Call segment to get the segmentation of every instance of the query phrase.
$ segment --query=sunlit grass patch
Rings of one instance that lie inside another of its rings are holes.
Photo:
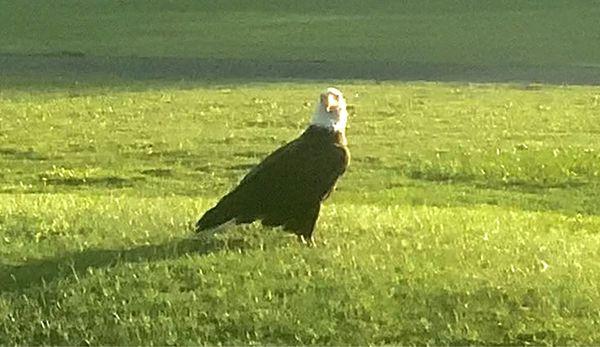
[[[292,235],[255,224],[243,226],[228,225],[213,235],[193,235],[195,220],[266,154],[299,134],[310,117],[316,93],[325,85],[314,83],[271,83],[228,85],[156,84],[145,86],[81,87],[74,96],[69,86],[47,91],[2,90],[0,137],[0,315],[0,343],[11,344],[407,344],[593,344],[600,340],[595,328],[598,322],[600,200],[596,194],[599,184],[596,88],[539,86],[533,89],[507,85],[471,85],[420,83],[339,83],[352,105],[348,134],[353,161],[331,198],[325,203],[315,231],[317,247],[306,247]]]
[[[329,204],[320,219],[318,247],[308,248],[277,230],[265,230],[257,226],[231,227],[219,234],[190,239],[187,225],[195,210],[209,205],[187,198],[84,197],[69,195],[25,195],[2,204],[3,224],[15,231],[26,207],[39,221],[26,221],[33,228],[46,234],[40,240],[26,233],[4,242],[5,246],[23,241],[45,254],[45,261],[32,253],[29,259],[13,258],[12,265],[5,265],[3,301],[12,303],[1,308],[9,319],[1,325],[11,340],[22,343],[49,342],[142,343],[146,341],[204,343],[234,342],[309,343],[342,343],[351,341],[379,343],[432,341],[438,343],[489,343],[593,341],[597,338],[585,322],[593,322],[598,299],[598,276],[595,259],[600,241],[599,217],[566,217],[557,213],[529,212],[485,206],[468,208],[402,207],[353,204]],[[55,221],[53,226],[44,227],[43,220]],[[30,322],[42,322],[43,330]],[[41,247],[42,243],[62,248]],[[17,248],[15,254],[27,254]]]

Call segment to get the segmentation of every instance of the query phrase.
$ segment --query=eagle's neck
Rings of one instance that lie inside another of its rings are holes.
[[[338,110],[337,117],[327,112],[320,106],[315,113],[309,125],[327,129],[334,132],[339,132],[343,134],[345,131],[347,120],[348,114],[345,108]]]
[[[306,129],[306,130],[303,134],[304,137],[315,139],[320,143],[331,143],[339,145],[346,146],[347,144],[347,140],[344,131],[337,131],[330,127],[324,127],[312,124]]]

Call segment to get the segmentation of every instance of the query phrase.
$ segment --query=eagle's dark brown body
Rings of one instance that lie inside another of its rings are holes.
[[[240,223],[249,223],[260,219],[265,226],[280,226],[307,239],[311,239],[322,202],[327,198],[332,191],[338,179],[345,171],[350,159],[344,134],[330,129],[312,125],[298,138],[273,152],[245,176],[237,187],[219,201],[216,206],[206,212],[196,224],[197,231],[214,228],[229,221]]]

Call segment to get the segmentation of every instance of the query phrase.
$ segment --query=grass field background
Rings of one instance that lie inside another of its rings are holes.
[[[547,4],[512,2],[434,2],[386,4],[296,2],[278,6],[265,3],[221,2],[219,7],[190,2],[79,2],[17,3],[2,1],[0,5],[0,52],[15,57],[46,54],[48,63],[31,72],[26,64],[0,76],[0,344],[363,344],[594,344],[600,342],[600,265],[600,197],[599,87],[518,83],[492,84],[307,79],[304,74],[283,80],[220,79],[126,79],[99,71],[59,74],[51,63],[56,56],[168,56],[268,61],[287,60],[418,61],[434,64],[467,64],[492,67],[507,63],[569,67],[597,63],[595,2],[554,2]],[[192,239],[191,224],[266,154],[301,133],[309,119],[319,92],[333,83],[346,93],[351,109],[348,135],[353,162],[322,212],[316,231],[318,247],[309,249],[282,232],[255,225],[232,227],[220,234]]]
[[[216,58],[357,61],[368,63],[373,61],[470,64],[494,66],[499,64],[556,65],[600,64],[600,49],[597,44],[600,30],[596,24],[600,8],[595,0],[538,2],[506,1],[385,1],[369,2],[353,0],[321,2],[317,1],[256,1],[228,0],[215,2],[186,0],[180,1],[81,1],[65,0],[38,2],[15,2],[4,0],[0,3],[1,53],[54,54],[65,52],[90,55],[177,56]]]

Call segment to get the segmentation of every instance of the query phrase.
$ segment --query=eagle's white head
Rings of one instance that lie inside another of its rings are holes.
[[[344,132],[346,126],[348,115],[346,107],[346,102],[341,91],[335,88],[331,87],[325,90],[320,96],[320,99],[311,122],[311,125],[313,125],[330,129],[340,132]]]

